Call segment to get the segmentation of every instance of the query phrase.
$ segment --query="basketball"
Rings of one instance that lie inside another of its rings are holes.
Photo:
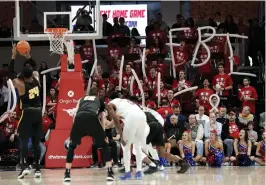
[[[23,40],[21,42],[20,40],[17,44],[16,48],[19,54],[23,55],[28,52],[30,52],[31,48],[30,49],[30,45],[27,41]]]

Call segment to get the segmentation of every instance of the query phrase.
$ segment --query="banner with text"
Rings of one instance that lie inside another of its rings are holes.
[[[120,18],[121,17],[125,18],[125,25],[127,25],[132,31],[132,28],[137,28],[141,36],[145,36],[145,29],[147,25],[147,5],[101,5],[100,7],[100,11],[101,15],[103,14],[107,14],[108,20],[108,22],[112,24],[113,26],[113,18],[116,17]],[[75,16],[78,10],[84,6],[71,6],[71,18],[72,20]],[[88,11],[89,11],[89,7],[84,8]],[[75,21],[71,24],[75,25],[76,21]],[[93,19],[93,15],[91,15],[92,17]]]

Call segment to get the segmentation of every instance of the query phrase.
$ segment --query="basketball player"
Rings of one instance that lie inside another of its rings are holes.
[[[18,176],[18,180],[24,178],[24,176],[29,174],[30,172],[27,162],[28,148],[28,144],[29,138],[31,138],[33,147],[34,155],[34,162],[36,163],[36,167],[34,175],[35,178],[41,178],[40,163],[40,148],[39,144],[42,136],[43,136],[42,127],[42,113],[40,96],[39,75],[37,71],[33,72],[32,68],[28,66],[24,66],[22,73],[22,77],[19,79],[11,75],[10,78],[12,79],[14,87],[18,89],[19,94],[20,98],[20,107],[22,110],[22,114],[18,124],[18,129],[19,137],[21,141],[22,165],[21,171]],[[14,64],[15,60],[11,60],[9,67],[9,72],[12,73],[14,68]],[[11,52],[14,53],[15,46]]]
[[[77,145],[81,144],[82,137],[87,136],[91,136],[94,140],[97,145],[102,146],[103,150],[103,159],[106,163],[107,169],[108,167],[107,181],[114,181],[114,175],[112,170],[111,153],[109,152],[107,140],[105,134],[104,126],[99,122],[99,115],[101,115],[103,121],[105,119],[105,115],[102,113],[105,109],[105,105],[103,101],[97,96],[98,92],[96,88],[91,88],[90,93],[86,93],[84,97],[80,99],[77,105],[77,111],[74,120],[70,135],[70,143],[68,149],[66,161],[66,168],[64,176],[64,182],[70,182],[71,180],[70,171],[74,155],[74,150],[76,149]]]
[[[145,107],[141,107],[144,112],[146,116],[148,125],[149,125],[150,129],[149,135],[147,137],[146,144],[148,145],[151,143],[152,145],[157,147],[159,155],[162,157],[167,159],[168,161],[177,162],[180,164],[181,168],[178,172],[179,173],[184,173],[188,170],[190,166],[186,161],[181,159],[180,157],[172,155],[172,154],[165,152],[164,147],[165,149],[164,134],[163,123],[164,123],[161,116],[156,112],[150,109]],[[131,101],[136,103],[137,104],[138,102],[137,97],[130,97]],[[154,169],[150,167],[149,167],[148,171],[145,172],[147,173],[153,173]],[[146,146],[148,147],[147,150],[149,146]]]
[[[124,156],[125,174],[119,178],[123,180],[131,179],[130,164],[130,154],[131,144],[133,144],[135,148],[136,152],[136,160],[137,168],[135,176],[136,179],[142,179],[142,156],[141,158],[142,153],[141,148],[146,145],[146,138],[148,134],[143,128],[147,125],[146,121],[146,117],[143,111],[134,103],[128,100],[118,98],[119,94],[116,92],[112,92],[109,97],[112,100],[108,104],[107,109],[109,114],[113,120],[115,124],[117,130],[121,137],[121,142],[124,147]],[[123,123],[123,133],[122,131],[120,122],[119,117]]]

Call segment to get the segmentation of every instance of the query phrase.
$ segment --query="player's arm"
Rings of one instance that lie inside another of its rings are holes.
[[[73,116],[73,120],[75,120],[76,115],[79,108],[80,102],[80,100],[79,100],[76,106],[76,109]]]
[[[38,71],[33,71],[33,76],[39,83],[40,85],[40,77]]]
[[[115,105],[111,103],[109,103],[106,108],[109,114],[113,120],[117,131],[118,131],[119,136],[120,135],[122,134],[122,130],[119,119],[118,118],[115,112]]]

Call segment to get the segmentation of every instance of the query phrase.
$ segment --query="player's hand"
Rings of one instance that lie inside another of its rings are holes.
[[[12,51],[12,59],[15,59],[17,54],[16,44],[13,44]]]
[[[21,56],[23,56],[28,59],[32,58],[31,57],[29,53],[29,51],[27,52],[26,53]]]

